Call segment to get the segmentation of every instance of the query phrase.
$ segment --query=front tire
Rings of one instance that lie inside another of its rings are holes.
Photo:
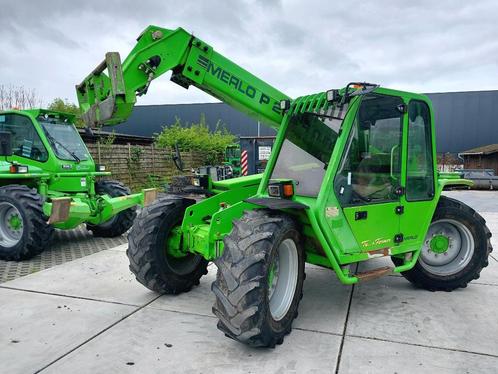
[[[456,199],[441,197],[427,234],[418,260],[415,266],[410,270],[402,273],[405,278],[418,287],[433,291],[451,291],[458,288],[465,288],[470,281],[478,279],[483,268],[488,266],[488,257],[492,250],[490,240],[491,234],[485,223],[485,221],[476,211]],[[402,259],[393,257],[393,261],[396,266],[403,264]]]
[[[117,237],[127,232],[131,227],[136,217],[136,207],[132,207],[119,213],[107,221],[98,225],[87,224],[87,229],[90,230],[95,237]],[[118,181],[110,180],[98,180],[95,185],[95,190],[98,195],[104,195],[106,194],[112,197],[126,196],[131,193],[128,187]]]
[[[170,294],[177,294],[189,291],[194,285],[198,285],[201,277],[207,273],[207,261],[201,256],[190,253],[182,257],[174,257],[168,253],[168,235],[181,224],[186,208],[195,202],[182,199],[170,199],[166,198],[157,201],[142,210],[135,222],[128,236],[129,244],[127,253],[130,263],[130,269],[135,275],[137,280],[147,288],[159,293]]]
[[[17,261],[29,259],[43,252],[50,241],[53,233],[53,229],[47,222],[48,218],[43,213],[43,198],[35,190],[23,185],[10,185],[8,186],[0,187],[0,259],[9,261],[12,260]]]
[[[231,233],[224,238],[224,254],[215,261],[218,268],[216,281],[212,285],[212,289],[216,296],[213,312],[219,319],[218,328],[229,337],[255,347],[272,347],[283,342],[284,337],[291,331],[293,321],[297,316],[299,303],[301,299],[304,277],[304,257],[299,232],[295,223],[289,216],[267,210],[256,210],[245,213],[240,220],[234,222],[234,227]]]

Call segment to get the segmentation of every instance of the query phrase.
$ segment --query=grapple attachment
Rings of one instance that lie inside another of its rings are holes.
[[[129,95],[127,94],[120,56],[118,52],[107,52],[104,60],[76,87],[77,95],[80,107],[83,111],[82,118],[87,127],[91,128],[104,125],[111,125],[123,122],[130,115],[136,100],[135,95]]]

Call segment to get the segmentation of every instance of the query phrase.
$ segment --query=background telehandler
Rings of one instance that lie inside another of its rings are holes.
[[[42,109],[16,110],[0,112],[0,260],[21,260],[30,258],[42,252],[49,244],[54,229],[73,229],[84,222],[95,236],[112,237],[125,233],[131,226],[135,217],[135,206],[153,198],[155,191],[151,190],[131,195],[129,189],[118,181],[98,178],[111,175],[105,171],[105,166],[95,164],[73,123],[75,115]]]
[[[219,320],[218,328],[231,338],[255,346],[276,346],[290,331],[302,294],[306,262],[332,269],[343,284],[352,284],[392,273],[400,273],[417,286],[430,290],[450,291],[465,286],[479,275],[488,262],[491,235],[483,218],[465,204],[441,195],[444,187],[470,184],[457,173],[437,173],[434,122],[431,105],[427,96],[388,89],[366,83],[350,83],[345,88],[303,96],[293,100],[216,52],[210,45],[181,29],[170,30],[150,25],[139,37],[136,45],[122,64],[117,53],[108,53],[105,60],[76,88],[87,125],[112,124],[125,120],[131,112],[137,96],[146,93],[152,80],[171,69],[172,81],[186,88],[192,85],[279,130],[271,156],[264,174],[212,182],[206,175],[203,185],[211,196],[201,201],[172,196],[157,201],[141,211],[130,233],[128,253],[131,269],[142,284],[154,291],[173,294],[189,291],[206,272],[208,261],[214,261],[219,269],[212,289],[217,299],[212,310]],[[357,272],[357,263],[389,255],[395,265]]]

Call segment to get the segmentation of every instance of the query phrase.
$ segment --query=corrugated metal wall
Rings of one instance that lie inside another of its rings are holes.
[[[498,143],[498,121],[496,114],[498,107],[498,91],[477,91],[474,92],[436,93],[426,94],[432,101],[435,114],[437,141],[437,146],[438,152],[445,152],[456,153],[477,147],[485,145]]]
[[[253,119],[223,103],[206,103],[204,104],[188,104],[166,105],[136,106],[128,121],[122,124],[112,127],[117,133],[129,134],[143,136],[151,136],[155,133],[159,133],[165,125],[171,125],[176,122],[176,118],[180,118],[182,122],[193,123],[198,123],[200,119],[201,115],[205,115],[206,121],[210,128],[214,129],[219,121],[223,125],[232,133],[238,136],[258,136],[258,124]],[[275,135],[275,131],[261,124],[260,127],[260,136]]]
[[[498,106],[498,91],[477,91],[475,92],[436,93],[427,94],[433,103],[436,121],[437,147],[439,153],[445,152],[456,153],[487,144],[498,143],[498,121],[494,115]],[[150,136],[160,131],[164,125],[170,125],[174,123],[176,117],[181,118],[182,122],[198,122],[201,114],[205,115],[209,127],[214,128],[218,120],[225,124],[229,131],[240,136],[258,136],[258,126],[256,121],[223,103],[209,103],[207,104],[185,104],[171,105],[137,106],[128,121],[115,127],[116,132],[144,136]],[[275,135],[273,130],[261,124],[259,136]]]

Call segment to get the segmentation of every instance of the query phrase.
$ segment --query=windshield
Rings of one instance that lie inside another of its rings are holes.
[[[295,181],[296,187],[296,194],[313,197],[317,196],[329,161],[336,142],[343,118],[347,112],[347,104],[340,109],[331,107],[327,111],[321,110],[317,112],[308,112],[294,115],[290,120],[286,131],[285,138],[272,174],[271,179],[291,179]]]
[[[226,158],[236,158],[240,157],[240,148],[236,147],[231,147],[230,145],[226,150]]]
[[[43,118],[43,119],[39,121],[48,137],[48,140],[57,157],[63,160],[72,160],[70,161],[87,160],[90,158],[87,149],[73,124],[56,120]]]

